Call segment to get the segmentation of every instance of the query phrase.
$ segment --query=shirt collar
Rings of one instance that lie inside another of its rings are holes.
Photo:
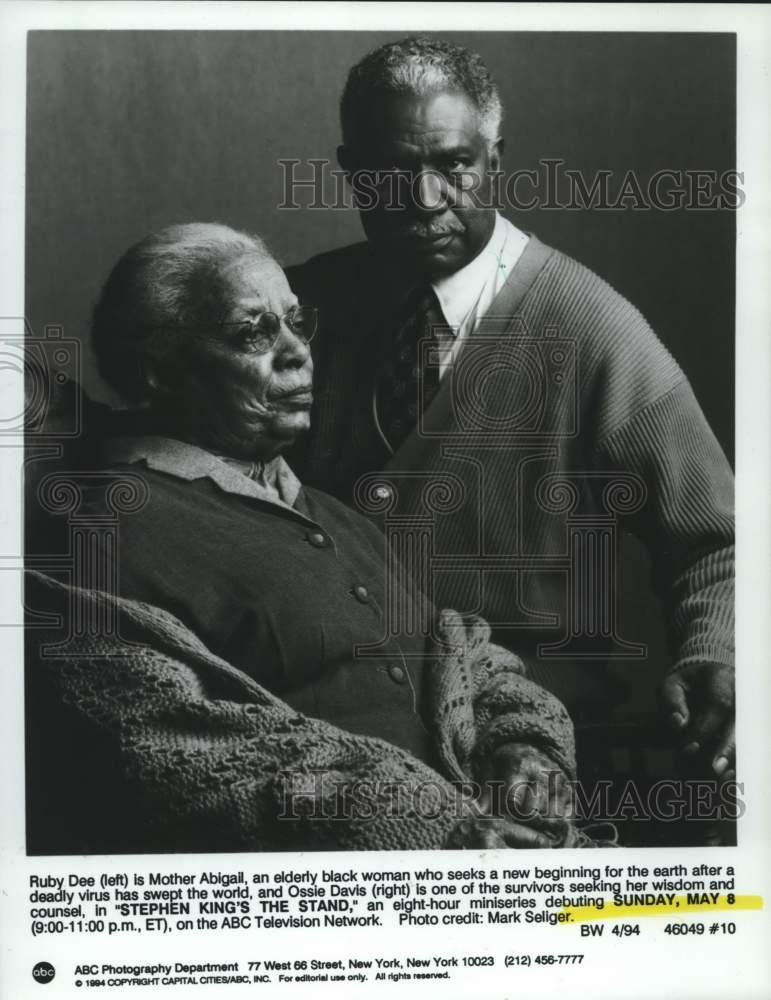
[[[225,492],[246,496],[293,509],[302,485],[281,455],[256,470],[257,479],[250,476],[254,463],[230,462],[186,442],[160,436],[149,435],[111,438],[104,444],[103,453],[106,461],[132,464],[143,460],[149,468],[166,473],[187,481],[208,477]]]
[[[439,279],[432,285],[437,297],[448,325],[456,329],[460,327],[481,296],[484,287],[499,266],[508,235],[508,228],[502,216],[496,212],[494,229],[488,242],[479,254],[464,267],[448,276]]]

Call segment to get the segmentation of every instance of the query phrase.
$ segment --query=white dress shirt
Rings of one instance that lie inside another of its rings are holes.
[[[440,349],[440,377],[444,375],[451,361],[455,358],[463,339],[471,333],[488,312],[493,302],[524,250],[529,237],[497,212],[494,230],[486,246],[469,264],[452,274],[436,281],[432,285],[449,328],[437,332]]]

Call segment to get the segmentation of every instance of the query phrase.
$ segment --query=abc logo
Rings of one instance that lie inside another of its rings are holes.
[[[33,980],[41,984],[47,984],[55,977],[55,967],[48,962],[43,961],[35,964],[32,971]]]

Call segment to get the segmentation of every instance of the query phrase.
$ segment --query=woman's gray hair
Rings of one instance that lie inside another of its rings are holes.
[[[410,37],[380,47],[372,51],[350,70],[341,101],[341,120],[344,142],[355,147],[356,131],[371,112],[373,100],[382,95],[392,93],[412,93],[421,95],[440,88],[459,91],[467,95],[478,109],[481,134],[490,145],[499,139],[503,110],[498,89],[481,57],[468,49],[443,40],[420,37]]]
[[[272,259],[270,252],[259,237],[213,223],[193,223],[170,226],[147,236],[124,253],[108,276],[94,311],[91,332],[91,342],[101,376],[129,402],[140,402],[146,391],[143,369],[146,362],[161,359],[184,336],[182,328],[221,321],[225,304],[222,300],[220,274],[229,263],[248,255]]]

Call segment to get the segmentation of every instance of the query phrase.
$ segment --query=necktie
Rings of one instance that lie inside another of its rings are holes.
[[[429,286],[420,286],[409,295],[405,306],[403,322],[394,341],[394,350],[379,381],[377,400],[378,416],[383,434],[394,451],[401,445],[416,424],[418,416],[430,404],[439,388],[439,364],[428,363],[426,343],[437,342],[435,328],[447,325],[433,289]]]

